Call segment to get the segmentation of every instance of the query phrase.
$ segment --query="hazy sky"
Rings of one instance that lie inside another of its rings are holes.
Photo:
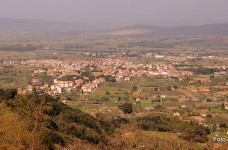
[[[97,22],[98,23],[132,24],[145,24],[169,26],[176,25],[193,25],[213,23],[217,23],[228,22],[228,0],[0,0],[0,18],[12,18],[35,19],[58,21],[84,22],[91,23]]]

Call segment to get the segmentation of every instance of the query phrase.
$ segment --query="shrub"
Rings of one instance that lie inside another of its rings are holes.
[[[132,105],[132,103],[124,103],[122,107],[122,109],[125,114],[129,114],[133,112]]]
[[[108,91],[104,92],[107,94],[105,95],[110,95],[110,92]]]
[[[182,132],[183,131],[189,126],[189,124],[185,122],[180,122],[178,125],[178,130]]]
[[[17,94],[17,90],[15,89],[8,89],[6,90],[0,89],[0,100],[6,100],[13,99]]]
[[[120,127],[120,124],[126,124],[130,122],[125,118],[120,116],[116,116],[118,117],[114,117],[112,118],[112,122],[115,126],[116,127]]]
[[[137,124],[141,129],[146,130],[152,131],[165,132],[177,132],[178,130],[178,126],[177,126],[180,121],[178,118],[172,116],[160,115],[151,115],[144,117],[136,119],[137,123]]]
[[[54,144],[58,144],[62,146],[63,146],[65,142],[64,142],[63,138],[59,135],[55,133],[51,132],[46,132],[44,136],[45,138],[43,142],[43,144],[47,146],[49,150],[50,149],[54,149]]]
[[[202,126],[198,125],[192,125],[190,126],[189,126],[182,132],[181,137],[186,140],[190,142],[203,143],[207,142],[208,140],[207,133],[208,135],[208,129],[206,129]]]
[[[106,96],[101,97],[101,100],[104,101],[109,101],[110,99],[110,97]]]

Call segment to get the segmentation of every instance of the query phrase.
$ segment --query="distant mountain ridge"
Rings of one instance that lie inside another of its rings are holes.
[[[0,18],[0,31],[42,31],[46,32],[47,31],[51,31],[55,32],[58,31],[62,32],[77,31],[86,31],[84,30],[93,31],[102,31],[108,34],[113,35],[145,35],[149,36],[168,35],[179,35],[183,34],[190,35],[228,35],[228,23],[218,24],[212,24],[196,26],[187,26],[167,27],[163,27],[148,25],[137,25],[121,28],[110,30],[111,27],[104,24],[94,24],[75,22],[57,22],[53,21],[35,20],[18,19]]]
[[[173,33],[190,34],[200,34],[205,35],[209,34],[216,35],[225,34],[223,35],[228,35],[228,23],[225,23],[221,24],[212,24],[197,26],[183,26],[171,28],[171,30]]]
[[[84,28],[82,27],[86,25],[85,24],[79,23],[74,23],[56,22],[52,21],[36,20],[17,19],[1,18],[0,18],[0,30],[8,30],[15,31],[13,30],[26,31],[57,31],[62,30],[60,31],[69,30],[80,30]]]

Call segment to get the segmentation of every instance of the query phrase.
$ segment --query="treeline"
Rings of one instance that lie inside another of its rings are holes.
[[[15,116],[19,116],[15,123],[10,124],[16,124],[16,127],[12,128],[10,131],[2,129],[3,128],[3,124],[0,125],[0,139],[6,139],[0,141],[0,149],[3,148],[10,149],[10,147],[4,147],[4,145],[16,146],[15,143],[7,143],[11,140],[6,140],[9,138],[15,138],[15,141],[17,136],[13,137],[8,137],[7,133],[17,129],[17,127],[24,123],[23,130],[24,131],[21,142],[17,143],[23,149],[54,149],[57,147],[61,147],[65,146],[75,139],[79,139],[83,141],[86,141],[91,144],[104,144],[104,145],[108,143],[106,136],[113,132],[115,126],[110,122],[101,121],[77,109],[73,109],[66,105],[58,101],[54,98],[47,95],[16,95],[16,90],[4,90],[0,89],[1,100],[0,104],[6,109],[9,109],[11,113],[15,114]]]
[[[150,41],[141,41],[139,42],[131,43],[127,46],[131,48],[137,47],[152,48],[150,47],[157,48],[172,48],[175,46],[172,44],[165,43]]]
[[[39,49],[43,48],[42,47],[42,45],[35,46],[33,45],[28,44],[30,45],[23,45],[19,44],[17,45],[0,45],[0,50],[5,51],[31,51]]]
[[[68,50],[81,49],[91,49],[91,46],[86,45],[72,44],[65,44],[64,49],[64,50]]]
[[[84,79],[84,77],[88,78],[90,80],[88,81],[92,81],[96,78],[99,78],[100,77],[104,78],[106,82],[116,82],[116,81],[115,77],[114,77],[110,75],[101,75],[97,77],[96,77],[89,71],[85,72],[81,73],[83,74],[76,76],[78,75],[67,75],[60,78],[59,80],[64,81],[72,81],[80,79]]]
[[[195,74],[201,74],[210,75],[214,73],[219,71],[221,69],[211,68],[206,68],[201,67],[197,68],[186,69],[187,71],[191,71]]]

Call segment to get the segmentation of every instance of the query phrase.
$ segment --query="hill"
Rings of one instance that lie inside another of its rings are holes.
[[[113,35],[140,35],[155,36],[159,36],[178,35],[228,35],[228,23],[223,23],[225,24],[212,24],[197,26],[187,26],[169,27],[171,28],[165,27],[161,27],[146,25],[136,25],[128,27],[118,29],[114,30],[108,32],[108,34]]]
[[[145,34],[143,35],[148,34],[155,34],[160,33],[166,29],[166,28],[156,26],[144,25],[133,25],[135,26],[131,26],[123,28],[113,30],[109,32],[108,33],[108,34],[115,35],[140,35]]]
[[[102,144],[106,145],[108,141],[107,136],[108,132],[112,132],[112,125],[106,122],[97,119],[77,109],[73,109],[66,105],[47,95],[16,95],[16,90],[4,90],[0,89],[0,145],[0,149],[19,149],[54,149],[58,147],[63,147],[72,141],[76,139],[95,145]]]

